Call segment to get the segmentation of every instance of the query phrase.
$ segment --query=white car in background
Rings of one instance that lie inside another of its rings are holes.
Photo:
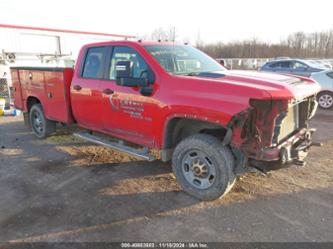
[[[332,70],[333,69],[332,65],[329,61],[325,60],[316,60],[317,63],[320,64],[329,70]]]
[[[333,104],[333,70],[328,70],[330,71],[323,71],[315,73],[312,73],[310,77],[319,83],[321,87],[321,91],[318,93],[317,98],[318,103],[320,107],[324,109],[328,109],[332,108]]]

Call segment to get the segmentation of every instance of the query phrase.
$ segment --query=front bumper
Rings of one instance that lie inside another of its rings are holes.
[[[277,146],[276,147],[266,148],[262,149],[258,160],[269,161],[275,161],[279,160],[283,163],[289,162],[298,157],[299,151],[307,151],[312,144],[312,135],[315,131],[315,129],[309,129],[303,128],[295,134]]]
[[[315,131],[315,129],[311,129],[303,128],[296,133],[291,136],[283,142],[275,147],[263,148],[259,153],[256,158],[254,158],[249,161],[251,166],[258,168],[264,171],[274,170],[285,167],[289,165],[294,164],[302,166],[305,165],[304,159],[306,157],[310,147],[313,145],[318,145],[313,143],[312,139],[312,135]]]

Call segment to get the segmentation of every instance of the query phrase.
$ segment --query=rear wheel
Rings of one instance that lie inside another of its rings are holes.
[[[33,131],[36,137],[40,138],[44,138],[51,134],[51,133],[55,132],[56,128],[56,123],[53,121],[46,119],[41,104],[34,104],[31,108],[29,115],[30,123]]]
[[[213,200],[223,196],[231,189],[235,181],[235,176],[233,172],[235,162],[231,152],[227,147],[223,146],[219,140],[212,136],[204,134],[196,134],[185,139],[178,144],[174,152],[172,163],[173,171],[178,181],[184,190],[184,191],[197,198],[203,200]]]
[[[333,93],[331,92],[326,91],[324,92],[319,93],[317,98],[319,106],[324,109],[328,109],[332,108],[333,104]]]

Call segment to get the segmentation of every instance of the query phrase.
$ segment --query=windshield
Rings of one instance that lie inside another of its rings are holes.
[[[164,69],[170,73],[176,75],[197,75],[201,73],[214,72],[227,70],[223,66],[207,55],[200,51],[190,46],[184,45],[151,45],[145,47],[149,53],[153,56]]]

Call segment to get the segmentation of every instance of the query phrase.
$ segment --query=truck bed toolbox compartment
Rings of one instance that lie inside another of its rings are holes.
[[[37,99],[41,102],[45,115],[48,119],[69,124],[74,122],[71,110],[70,101],[70,86],[73,73],[73,68],[43,67],[12,67],[11,71],[14,89],[14,101],[15,107],[24,111],[28,111],[29,105],[29,99],[33,98]]]

